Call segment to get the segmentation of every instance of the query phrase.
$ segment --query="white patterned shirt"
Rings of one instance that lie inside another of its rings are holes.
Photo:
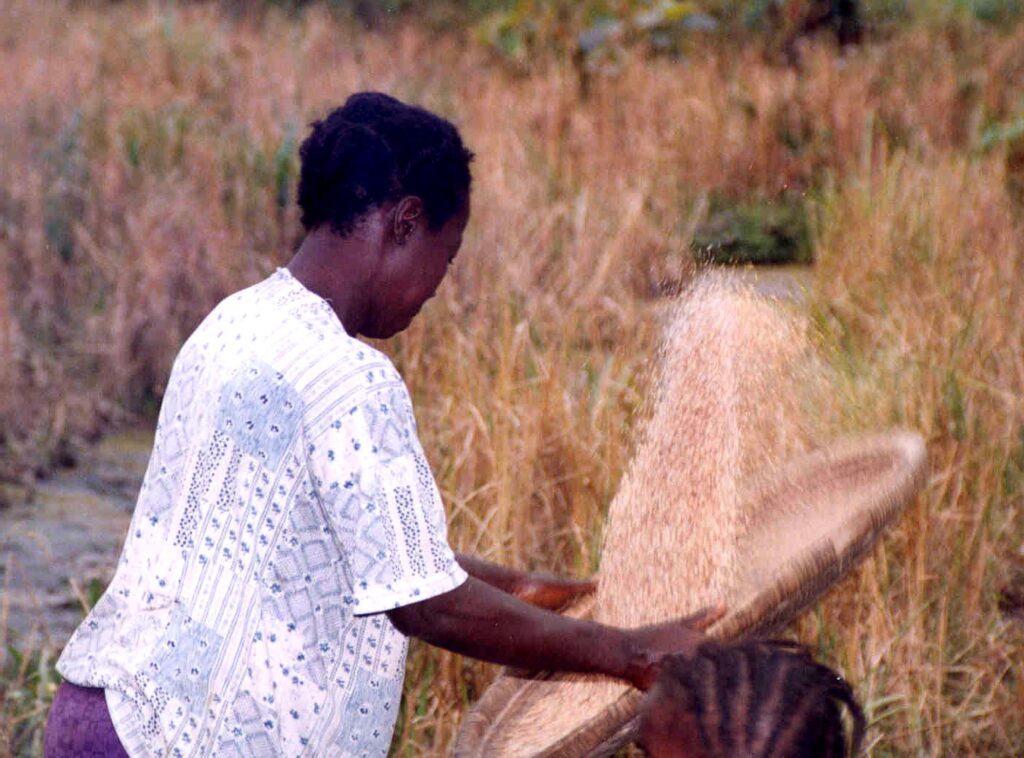
[[[281,269],[269,278],[224,300],[201,324],[177,356],[162,405],[153,450],[117,570],[109,588],[69,641],[57,665],[61,674],[72,683],[103,688],[117,732],[129,755],[210,756],[387,755],[401,696],[407,642],[382,612],[452,590],[466,579],[447,542],[445,513],[417,436],[409,395],[401,378],[386,356],[347,335],[330,306]]]

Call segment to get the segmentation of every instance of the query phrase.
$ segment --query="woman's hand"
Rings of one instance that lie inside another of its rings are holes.
[[[692,657],[700,645],[708,639],[703,632],[725,615],[726,610],[723,605],[707,608],[695,614],[669,622],[635,629],[629,632],[633,642],[642,653],[626,676],[636,688],[646,691],[651,687],[660,674],[662,665],[669,655],[680,655],[686,658]]]
[[[564,609],[575,601],[596,591],[597,583],[595,579],[579,580],[560,577],[544,573],[524,573],[512,592],[517,598],[534,606],[554,611],[559,611]]]

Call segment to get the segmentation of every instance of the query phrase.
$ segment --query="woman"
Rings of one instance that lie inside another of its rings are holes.
[[[525,574],[453,553],[447,542],[444,510],[419,443],[406,386],[387,358],[355,337],[386,338],[404,330],[435,291],[458,253],[470,213],[470,154],[450,122],[381,94],[362,92],[316,124],[303,144],[298,200],[307,235],[287,268],[221,302],[188,339],[174,364],[163,402],[151,459],[115,576],[103,597],[76,631],[57,665],[66,682],[55,699],[46,736],[47,755],[81,755],[115,746],[131,755],[386,755],[400,701],[408,635],[480,659],[524,669],[602,673],[647,689],[666,654],[693,651],[710,616],[628,631],[562,617],[548,610],[594,588],[592,584]],[[79,723],[90,723],[93,736],[75,733]]]

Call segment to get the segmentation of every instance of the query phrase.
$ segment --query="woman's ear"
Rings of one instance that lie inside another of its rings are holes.
[[[394,209],[393,219],[392,234],[396,244],[402,245],[411,237],[417,226],[423,222],[424,214],[423,201],[417,196],[405,196],[399,200]]]

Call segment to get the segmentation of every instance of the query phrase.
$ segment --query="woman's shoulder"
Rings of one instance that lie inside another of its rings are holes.
[[[304,395],[321,393],[342,394],[364,402],[378,394],[398,391],[405,394],[406,390],[403,378],[391,359],[383,352],[353,338],[337,342],[337,348],[322,355],[317,370],[309,374],[309,385],[303,388]]]

